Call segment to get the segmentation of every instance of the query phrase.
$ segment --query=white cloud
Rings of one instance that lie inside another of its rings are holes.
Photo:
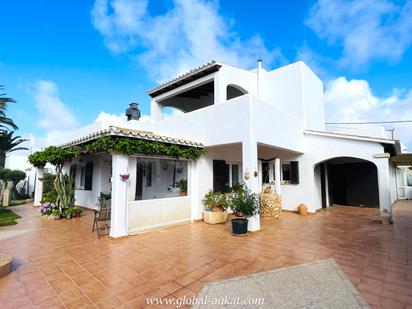
[[[101,111],[97,117],[95,121],[96,122],[110,122],[116,124],[120,124],[126,122],[126,117],[122,114],[112,114]]]
[[[324,67],[333,67],[334,63],[333,59],[320,54],[316,52],[310,48],[305,44],[297,50],[296,61],[302,61],[306,63],[314,72],[317,76],[323,80],[327,80],[331,79],[330,73]]]
[[[354,79],[348,80],[344,77],[340,77],[327,83],[326,84],[325,93],[324,100],[325,98],[326,118],[327,122],[356,122],[375,121],[412,120],[412,90],[398,89],[393,89],[391,95],[382,97],[374,95],[367,81]],[[395,128],[395,138],[400,139],[404,144],[412,144],[412,136],[411,132],[412,124],[404,123],[399,124],[391,124],[385,125],[386,129]],[[363,125],[347,125],[348,129],[365,128]],[[331,126],[331,130],[337,127]]]
[[[105,43],[108,49],[115,53],[131,52],[138,48],[139,52],[133,56],[147,69],[151,77],[159,81],[184,72],[213,59],[237,66],[248,67],[255,66],[257,58],[262,58],[268,66],[275,61],[285,64],[286,60],[278,48],[269,50],[258,34],[246,40],[241,40],[231,29],[232,23],[219,15],[217,3],[203,0],[174,0],[172,8],[162,15],[152,16],[148,10],[148,2],[144,0],[96,0],[92,12],[92,19],[94,27],[103,35]]]
[[[329,0],[318,0],[311,10],[308,18],[305,23],[313,29],[320,38],[325,40],[331,45],[337,45],[342,46],[342,52],[340,64],[344,66],[360,67],[366,65],[373,60],[382,60],[395,62],[399,60],[407,48],[409,48],[412,42],[412,1],[406,1],[402,7],[385,0],[365,0],[359,1]]]
[[[71,110],[59,97],[57,85],[53,81],[39,80],[34,84],[34,99],[36,107],[39,113],[37,125],[42,129],[47,131],[56,130],[54,131],[72,129],[77,126],[78,122],[74,114]]]

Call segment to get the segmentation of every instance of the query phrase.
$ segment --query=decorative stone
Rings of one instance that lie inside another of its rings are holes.
[[[259,196],[261,208],[260,209],[260,213],[263,218],[274,219],[278,219],[280,216],[282,211],[281,198],[278,194],[270,193],[261,193]]]
[[[0,278],[5,276],[12,272],[12,258],[10,255],[3,253],[0,252]]]

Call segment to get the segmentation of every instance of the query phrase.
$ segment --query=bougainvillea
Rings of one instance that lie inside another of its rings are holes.
[[[172,144],[147,140],[115,136],[103,136],[91,142],[79,145],[66,147],[65,148],[53,146],[48,147],[41,151],[36,152],[29,156],[29,162],[36,167],[42,167],[48,162],[59,168],[67,161],[71,160],[72,158],[85,156],[102,153],[111,153],[116,152],[130,155],[161,156],[173,157],[177,159],[182,158],[190,160],[195,160],[201,157],[203,153],[203,149],[197,147]]]

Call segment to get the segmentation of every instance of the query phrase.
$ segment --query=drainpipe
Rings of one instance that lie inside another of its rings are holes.
[[[262,65],[262,61],[263,60],[259,59],[257,61],[257,98],[260,99],[260,85],[261,73]]]

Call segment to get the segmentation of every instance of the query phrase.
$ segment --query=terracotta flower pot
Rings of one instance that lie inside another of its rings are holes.
[[[306,205],[304,204],[300,204],[298,207],[298,211],[300,215],[305,216],[308,214],[308,210]]]

